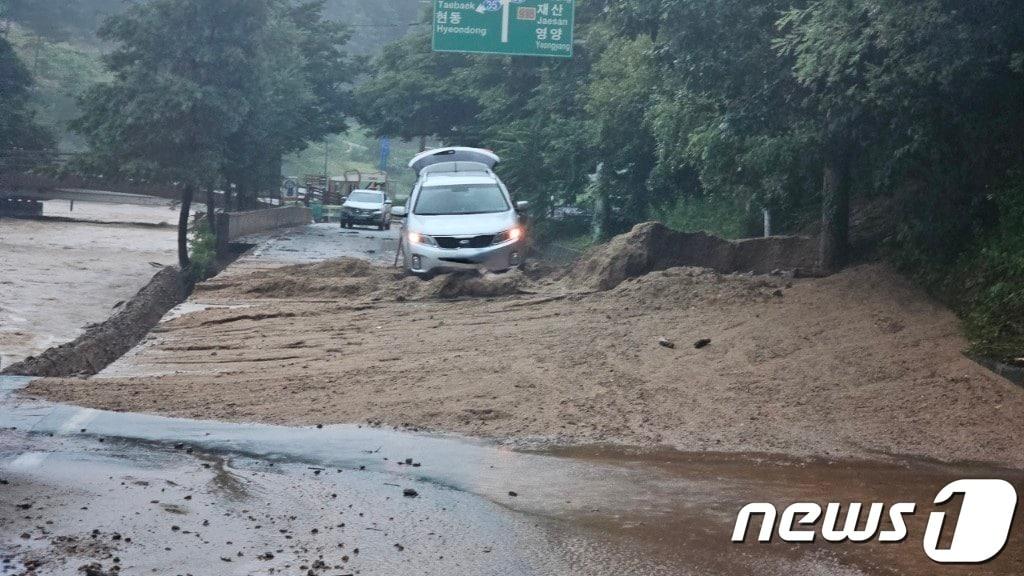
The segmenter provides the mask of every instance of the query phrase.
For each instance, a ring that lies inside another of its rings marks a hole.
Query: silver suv
[[[402,228],[402,239],[405,267],[415,274],[427,274],[441,269],[484,268],[491,271],[504,271],[521,264],[525,231],[520,222],[519,213],[527,207],[527,202],[513,203],[507,189],[492,169],[501,159],[490,151],[472,148],[453,147],[427,151],[413,158],[409,165],[417,174],[418,179],[405,207],[393,207],[392,215],[406,219]]]

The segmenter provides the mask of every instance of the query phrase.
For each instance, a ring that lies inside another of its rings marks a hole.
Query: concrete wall
[[[301,226],[312,222],[312,212],[308,207],[290,206],[270,209],[245,212],[232,212],[217,214],[217,221],[218,252],[222,254],[226,253],[228,244],[246,236],[279,228]]]

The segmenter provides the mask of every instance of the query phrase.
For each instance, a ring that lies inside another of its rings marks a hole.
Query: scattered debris
[[[78,572],[84,573],[84,576],[112,576],[112,573],[104,570],[101,564],[97,563],[91,563],[79,567]]]
[[[709,339],[700,339],[694,343],[694,348],[699,349],[705,348],[706,347],[711,344],[712,341]]]
[[[665,348],[671,349],[675,349],[675,342],[663,337],[659,339],[659,345]]]

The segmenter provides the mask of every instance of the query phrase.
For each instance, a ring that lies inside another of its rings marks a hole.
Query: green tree
[[[654,43],[650,37],[642,35],[632,39],[620,38],[613,40],[595,64],[588,89],[586,106],[593,123],[593,145],[601,169],[592,188],[594,207],[594,235],[596,240],[603,240],[612,233],[610,219],[613,213],[628,221],[635,221],[647,217],[652,202],[648,182],[655,161],[653,140],[647,118],[652,96],[658,84],[658,71],[654,58]]]
[[[792,58],[781,57],[773,44],[777,34],[775,23],[782,10],[794,4],[787,0],[752,2],[745,0],[694,0],[678,1],[642,0],[618,5],[615,10],[623,15],[614,21],[618,35],[650,34],[654,40],[657,84],[646,119],[654,141],[656,159],[649,182],[655,198],[673,201],[683,209],[685,204],[719,206],[742,210],[737,220],[748,221],[763,208],[771,208],[781,217],[775,220],[787,225],[785,216],[818,198],[813,174],[819,169],[818,133],[805,103],[806,92],[792,75]],[[705,212],[719,215],[720,210],[712,209]]]
[[[374,61],[374,75],[355,90],[356,114],[360,122],[378,136],[399,137],[407,141],[416,138],[436,137],[446,141],[453,141],[462,136],[459,129],[479,113],[480,107],[472,86],[459,81],[456,75],[457,71],[470,65],[470,58],[460,55],[435,53],[431,50],[429,34],[417,33],[385,47],[382,54]]]
[[[25,152],[49,151],[54,145],[54,137],[36,122],[35,113],[30,103],[30,91],[32,84],[32,78],[28,71],[18,58],[9,42],[0,35],[0,104],[0,170],[7,168],[18,168],[12,163],[16,156]]]
[[[258,53],[255,42],[271,15],[269,0],[227,0],[215,3],[198,0],[156,0],[134,6],[106,21],[99,32],[101,38],[117,45],[105,60],[114,80],[93,87],[82,99],[82,115],[73,126],[87,138],[94,164],[123,175],[177,184],[183,189],[178,231],[179,263],[183,269],[188,268],[188,222],[195,189],[214,180],[223,164],[225,143],[241,124],[250,108],[245,89],[258,77],[250,55]]]
[[[964,242],[992,209],[991,194],[1023,160],[1018,134],[1024,121],[1024,110],[1020,105],[1024,91],[1020,64],[1024,48],[1024,16],[1016,3],[999,0],[973,1],[969,9],[952,0],[923,0],[900,2],[893,0],[824,0],[787,13],[780,22],[786,34],[777,42],[782,53],[795,55],[794,75],[811,93],[811,104],[830,121],[827,128],[869,161],[869,183],[888,188],[921,190],[914,200],[924,211],[907,220],[912,225],[923,224],[912,243],[929,254],[957,257]]]
[[[347,129],[346,116],[351,107],[351,86],[362,69],[360,62],[352,58],[344,49],[350,35],[344,26],[322,19],[323,1],[294,4],[280,2],[272,3],[273,15],[253,40],[258,51],[252,55],[254,74],[251,83],[241,87],[250,106],[241,126],[231,136],[227,145],[223,176],[224,181],[236,184],[239,204],[254,207],[257,193],[278,189],[281,181],[280,172],[281,160],[284,155],[306,148],[307,143]]]

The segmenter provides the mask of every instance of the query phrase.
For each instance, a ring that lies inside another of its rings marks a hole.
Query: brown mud
[[[142,346],[92,380],[37,380],[27,391],[53,400],[120,411],[144,411],[188,417],[293,424],[364,422],[459,433],[516,442],[603,443],[674,447],[686,451],[750,451],[821,457],[911,455],[950,461],[983,461],[1024,468],[1024,392],[961,355],[965,343],[956,317],[881,264],[855,267],[828,278],[732,275],[696,268],[673,268],[624,281],[611,291],[580,292],[571,279],[557,281],[508,275],[494,277],[440,276],[427,282],[347,261],[231,276],[203,287],[191,303],[230,304],[187,313],[159,325]]]
[[[723,273],[746,272],[766,274],[776,270],[808,275],[816,275],[816,241],[808,237],[782,237],[758,238],[730,241],[701,232],[692,233],[675,231],[658,222],[647,222],[636,226],[629,232],[616,237],[606,244],[591,249],[570,269],[568,277],[576,283],[587,288],[605,290],[613,288],[628,278],[639,277],[651,272],[677,267],[704,267]]]

